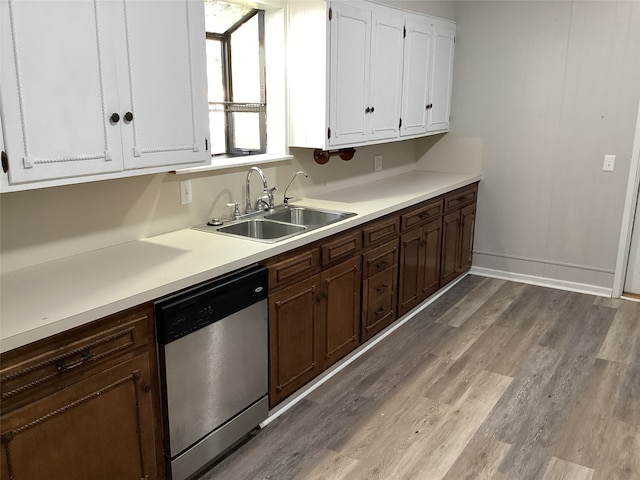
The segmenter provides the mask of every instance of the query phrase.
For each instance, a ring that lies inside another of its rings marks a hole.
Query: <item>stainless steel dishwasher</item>
[[[244,437],[268,416],[268,351],[267,268],[252,266],[162,299],[155,304],[158,352],[162,392],[165,447],[167,470],[173,480],[182,480],[193,476]]]

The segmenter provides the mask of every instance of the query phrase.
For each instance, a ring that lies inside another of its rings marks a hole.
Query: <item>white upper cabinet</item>
[[[374,14],[373,18],[371,60],[370,89],[370,126],[369,139],[374,140],[392,139],[398,137],[401,105],[402,73],[402,65],[403,59],[401,54],[403,43],[404,19],[382,14]]]
[[[429,87],[428,83],[431,61],[432,28],[430,24],[412,21],[407,21],[404,49],[404,58],[402,98],[402,118],[401,135],[405,136],[425,134],[427,130],[427,120],[429,108]]]
[[[289,45],[288,60],[290,121],[289,144],[293,146],[324,149],[373,144],[415,137],[448,130],[448,124],[455,23],[364,1],[330,2],[306,0],[290,2],[288,41]],[[444,37],[452,43],[445,49]]]
[[[404,19],[384,15],[334,2],[332,6],[332,17],[330,25],[330,80],[329,84],[330,98],[329,106],[331,131],[328,144],[334,146],[358,144],[375,140],[392,139],[398,136],[400,112],[400,95],[402,83],[402,53]]]
[[[359,143],[365,140],[368,132],[367,126],[369,106],[371,31],[371,12],[341,4],[335,4],[331,14],[330,35],[330,95],[329,102],[330,122],[329,145],[341,145]]]
[[[431,63],[429,87],[429,97],[431,106],[428,110],[428,132],[434,132],[446,131],[449,129],[450,107],[452,87],[455,37],[455,26],[446,24],[435,24],[433,30],[431,52]]]
[[[205,144],[207,133],[207,111],[204,62],[204,16],[202,2],[189,0],[156,2],[100,0],[63,0],[32,2],[9,0],[0,2],[0,53],[3,65],[0,81],[4,144],[8,160],[8,171],[2,180],[2,191],[9,191],[119,177],[139,173],[166,171],[179,166],[204,164],[210,158]]]

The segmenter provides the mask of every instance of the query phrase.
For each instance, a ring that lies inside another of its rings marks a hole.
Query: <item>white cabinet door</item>
[[[402,83],[403,57],[403,39],[404,19],[385,15],[373,14],[371,45],[370,105],[369,121],[370,127],[368,139],[375,140],[398,138],[399,129]]]
[[[124,3],[121,12],[126,31],[120,44],[122,65],[119,70],[128,74],[121,78],[124,93],[121,104],[122,115],[130,111],[133,117],[131,121],[124,120],[123,130],[124,160],[125,169],[145,168],[163,166],[174,166],[202,161],[204,157],[207,108],[206,89],[202,82],[206,75],[200,68],[205,62],[199,57],[204,50],[204,24],[200,24],[203,17],[198,10],[203,8],[203,2],[179,0],[164,0],[159,2],[129,1]]]
[[[371,38],[370,39],[371,12],[341,4],[333,3],[332,8],[332,18],[330,22],[330,73],[329,126],[331,130],[329,145],[342,145],[358,143],[365,140],[367,132],[367,114],[366,109],[370,109],[369,100],[369,78]]]
[[[428,111],[428,132],[441,131],[447,131],[449,128],[450,108],[452,84],[455,32],[455,26],[447,26],[433,25],[432,53],[432,66],[430,76],[430,92],[429,96],[431,107]]]
[[[406,25],[406,35],[404,49],[404,59],[402,99],[402,125],[400,131],[401,136],[419,135],[427,133],[427,116],[429,109],[429,90],[428,86],[429,76],[432,35],[431,25],[407,20]]]
[[[56,0],[30,1],[6,0],[0,2],[2,71],[0,91],[6,150],[9,162],[8,183],[10,189],[23,189],[126,176],[126,170],[145,168],[149,171],[165,171],[179,166],[203,164],[209,157],[205,144],[207,132],[207,111],[204,64],[204,6],[200,0],[164,0],[160,2],[137,0]]]
[[[113,13],[112,5],[77,0],[71,1],[28,2],[11,0],[0,2],[1,33],[0,54],[2,59],[1,86],[1,99],[6,151],[9,162],[9,182],[18,184],[65,177],[72,177],[120,171],[123,164],[119,125],[110,121],[111,114],[119,112],[117,80],[115,76],[112,36],[115,32],[109,26]]]

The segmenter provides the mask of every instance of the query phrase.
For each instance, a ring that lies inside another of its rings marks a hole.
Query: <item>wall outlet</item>
[[[180,192],[181,204],[184,205],[192,203],[193,199],[192,192],[192,187],[191,180],[179,181],[180,187]]]
[[[378,155],[374,156],[374,172],[377,172],[382,170],[382,155]]]
[[[614,171],[616,155],[606,155],[604,156],[603,171]]]

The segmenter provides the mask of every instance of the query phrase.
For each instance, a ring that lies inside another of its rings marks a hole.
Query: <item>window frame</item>
[[[224,153],[215,153],[210,156],[219,158],[258,155],[267,153],[267,133],[266,114],[267,108],[266,97],[265,26],[265,11],[260,9],[253,9],[241,18],[223,33],[205,32],[206,40],[215,40],[219,42],[221,50],[223,87],[225,93],[223,102],[209,102],[209,112],[213,111],[212,106],[223,104],[226,148]],[[260,104],[253,103],[235,102],[233,98],[233,83],[231,35],[255,16],[257,16],[258,26],[260,91]],[[260,149],[255,149],[240,148],[235,145],[235,124],[233,114],[239,112],[254,112],[258,114]]]

